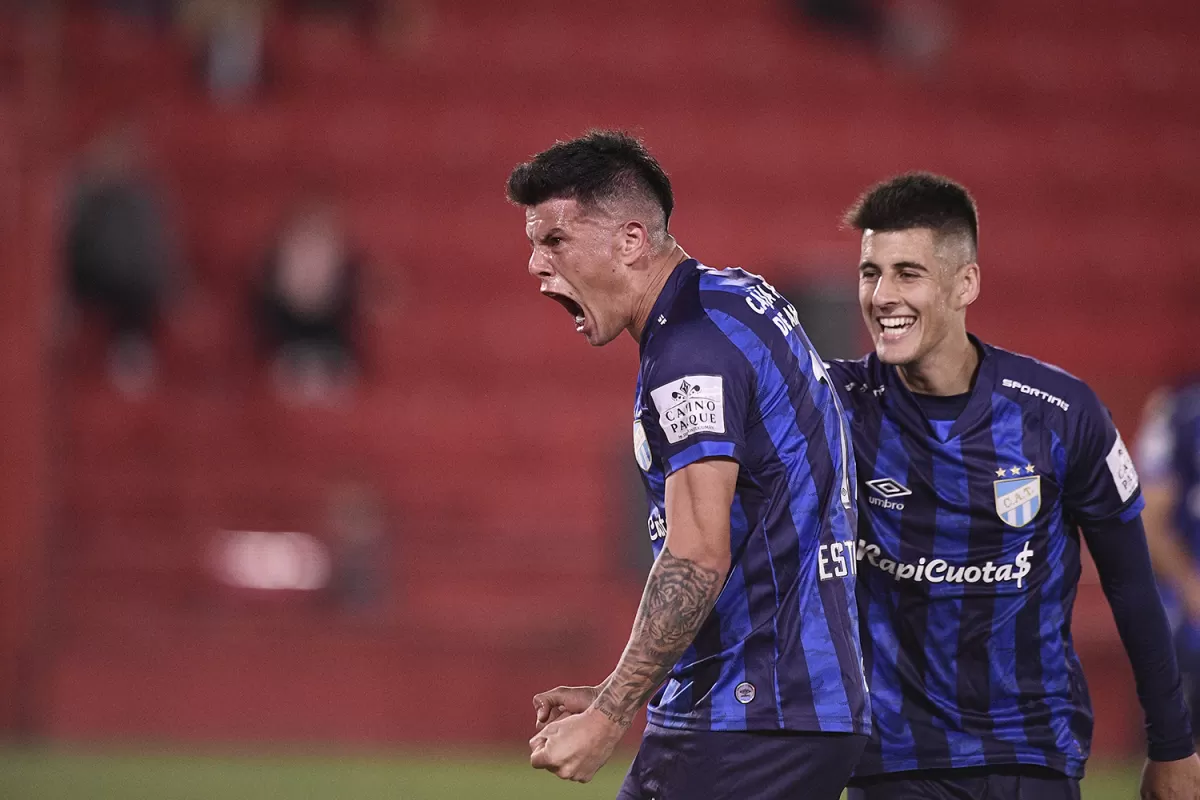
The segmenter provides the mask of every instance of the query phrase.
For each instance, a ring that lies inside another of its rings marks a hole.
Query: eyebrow
[[[930,272],[928,268],[922,264],[916,262],[906,261],[899,261],[890,265],[892,269],[898,270],[909,269],[926,273]],[[882,271],[880,266],[872,261],[868,260],[860,263],[859,268],[860,273],[868,269],[873,269]]]
[[[560,227],[556,226],[540,236],[538,240],[541,243],[547,243],[548,239],[556,235],[563,235],[565,232]],[[532,242],[534,241],[533,237],[527,234],[527,238]]]

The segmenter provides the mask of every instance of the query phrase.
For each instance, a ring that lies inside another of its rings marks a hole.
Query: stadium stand
[[[780,4],[633,3],[567,4],[533,0],[517,8],[485,2],[446,4],[419,54],[385,58],[354,40],[315,41],[281,19],[267,33],[272,82],[260,103],[214,108],[197,89],[185,45],[170,35],[81,11],[62,18],[54,155],[63,160],[109,115],[135,107],[153,121],[149,134],[182,199],[187,246],[207,302],[190,305],[171,332],[159,390],[137,401],[109,390],[80,341],[56,362],[48,405],[51,570],[34,703],[37,730],[50,736],[520,741],[529,726],[528,697],[547,682],[596,680],[625,639],[641,579],[625,563],[632,531],[623,504],[634,359],[632,342],[588,353],[558,309],[536,297],[519,213],[502,200],[507,169],[547,142],[598,125],[638,130],[672,173],[679,202],[672,228],[687,250],[710,263],[762,268],[845,259],[848,283],[856,244],[835,226],[840,211],[865,184],[904,168],[936,169],[968,184],[981,202],[984,295],[972,323],[982,337],[1062,365],[1090,381],[1131,433],[1144,394],[1195,346],[1186,330],[1200,251],[1193,235],[1200,161],[1194,146],[1200,111],[1200,71],[1188,33],[1200,29],[1200,4],[1162,0],[981,1],[960,9],[958,39],[936,77],[899,74],[850,45],[796,31]],[[405,265],[404,307],[376,303],[366,338],[373,370],[348,406],[284,408],[242,353],[250,338],[240,302],[279,210],[313,169],[337,185],[353,235],[378,265]],[[389,605],[371,626],[305,602],[222,604],[203,559],[214,530],[309,530],[320,525],[322,488],[349,472],[374,475],[397,519]],[[1139,713],[1109,619],[1094,579],[1080,590],[1076,633],[1100,707],[1097,753],[1130,752]],[[0,112],[0,158],[9,131]]]

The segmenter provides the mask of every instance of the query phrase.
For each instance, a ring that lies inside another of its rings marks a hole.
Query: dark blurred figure
[[[264,78],[264,38],[266,19],[270,9],[270,0],[178,0],[177,20],[192,44],[202,77],[210,97],[215,103],[228,105],[250,100],[260,91]]]
[[[790,4],[806,22],[827,31],[861,41],[896,63],[917,70],[932,68],[949,45],[952,27],[946,8],[940,0],[898,0],[889,4],[878,0],[789,0]]]
[[[285,222],[268,257],[255,298],[256,324],[278,388],[289,398],[303,402],[321,402],[333,399],[353,381],[358,369],[359,284],[361,271],[359,256],[351,250],[337,207],[326,196],[312,196],[298,207]]]
[[[179,258],[159,188],[145,160],[145,144],[137,124],[126,122],[109,129],[88,146],[75,184],[68,215],[65,249],[68,289],[80,310],[99,315],[110,331],[109,374],[115,385],[126,394],[139,394],[152,387],[155,377],[154,341],[159,330],[164,304],[179,275]]]
[[[170,22],[174,8],[179,0],[100,0],[97,6],[106,11],[118,13],[130,18],[153,24],[159,27],[166,27]]]
[[[387,524],[383,500],[367,482],[348,481],[335,487],[330,494],[327,514],[331,537],[332,565],[331,588],[334,600],[339,609],[353,614],[368,615],[379,611],[388,589]]]
[[[855,289],[844,284],[810,277],[814,275],[836,274],[836,267],[825,268],[824,262],[818,262],[821,268],[806,270],[798,277],[796,269],[782,264],[773,273],[784,277],[776,282],[776,289],[792,304],[799,314],[810,342],[823,359],[852,359],[860,357],[866,345],[862,332],[861,313]]]
[[[1160,584],[1160,591],[1176,636],[1176,648],[1193,717],[1200,720],[1200,374],[1154,391],[1146,403],[1136,449],[1145,507],[1143,514],[1147,540]]]
[[[387,3],[382,0],[280,0],[282,9],[288,14],[313,19],[322,19],[333,22],[345,22],[351,24],[362,34],[369,35],[373,32],[381,17]]]
[[[795,0],[795,4],[800,12],[812,23],[822,28],[845,34],[871,42],[876,42],[881,38],[884,27],[884,15],[879,3],[874,0]]]
[[[420,46],[429,24],[430,8],[427,0],[278,0],[280,9],[299,20],[321,26],[347,27],[353,30],[362,40],[379,46],[386,51],[398,52],[416,49]]]

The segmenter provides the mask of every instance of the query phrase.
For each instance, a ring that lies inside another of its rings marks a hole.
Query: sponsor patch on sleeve
[[[1115,443],[1106,457],[1106,462],[1115,484],[1122,502],[1127,501],[1138,488],[1139,480],[1134,464],[1118,432]]]
[[[669,443],[675,444],[693,435],[703,433],[725,433],[723,398],[723,377],[710,375],[698,375],[684,377],[652,390],[651,396],[656,407],[659,411],[659,423]]]

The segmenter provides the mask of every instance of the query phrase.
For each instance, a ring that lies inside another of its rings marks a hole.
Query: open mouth
[[[908,332],[915,324],[916,320],[916,316],[897,316],[891,317],[878,318],[878,322],[882,329],[884,337],[888,339],[894,339],[899,338]]]
[[[543,291],[542,294],[557,302],[570,313],[574,320],[577,332],[583,332],[586,322],[586,317],[582,308],[579,303],[568,297],[551,291]]]

